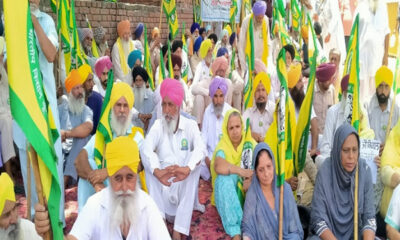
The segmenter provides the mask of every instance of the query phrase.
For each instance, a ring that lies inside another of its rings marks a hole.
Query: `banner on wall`
[[[229,0],[201,0],[201,15],[202,21],[211,22],[230,22],[230,7],[233,1]],[[237,0],[237,6],[239,11],[238,12],[236,16],[236,23],[239,23],[240,19],[240,12],[242,0]]]

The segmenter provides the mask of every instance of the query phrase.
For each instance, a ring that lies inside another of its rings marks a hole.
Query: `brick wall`
[[[118,2],[120,3],[114,3],[98,1],[75,1],[75,8],[77,27],[86,27],[85,15],[87,15],[93,29],[101,25],[107,30],[107,35],[110,48],[117,38],[117,23],[122,20],[127,19],[131,21],[131,30],[133,32],[139,22],[143,22],[148,27],[148,39],[150,39],[150,34],[152,29],[159,26],[160,18],[160,0],[134,0],[135,4]],[[192,4],[191,0],[176,0],[178,17],[178,20],[181,25],[184,20],[187,29],[191,27],[193,15]],[[164,41],[167,39],[168,29],[164,12],[162,15],[161,36]],[[56,16],[51,11],[49,5],[45,5],[42,10],[50,14],[55,21]],[[146,3],[146,5],[142,4],[136,4],[138,2]],[[124,0],[128,2],[133,0]],[[148,6],[147,3],[153,4]]]

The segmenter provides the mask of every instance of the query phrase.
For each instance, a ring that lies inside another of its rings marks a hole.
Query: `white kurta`
[[[110,224],[110,220],[112,215],[110,203],[111,187],[107,187],[89,198],[87,203],[78,216],[74,224],[70,234],[80,240],[97,240],[122,239],[122,236],[120,228],[115,228],[111,229]],[[143,240],[152,239],[156,240],[163,239],[170,239],[170,236],[160,213],[152,198],[140,189],[136,189],[138,208],[140,212],[136,213],[139,220],[135,226],[131,225],[126,240]]]
[[[249,119],[252,132],[259,134],[264,138],[269,127],[272,124],[273,120],[273,116],[275,109],[275,103],[269,100],[268,101],[266,105],[265,110],[262,114],[259,110],[258,110],[256,106],[246,109],[246,110],[243,115],[243,120],[246,122],[248,118]],[[254,106],[255,104],[255,99],[254,101]]]
[[[157,120],[152,127],[146,137],[143,147],[142,162],[145,168],[146,174],[146,181],[150,195],[156,202],[163,215],[175,216],[174,230],[184,234],[189,235],[192,214],[196,196],[198,193],[198,184],[200,172],[200,168],[196,167],[205,156],[205,147],[199,130],[195,121],[186,118],[180,115],[178,127],[177,131],[172,135],[166,134],[166,130],[163,127],[161,119]],[[153,174],[155,169],[163,169],[171,165],[188,166],[191,171],[188,177],[183,181],[172,183],[170,187],[164,186]]]
[[[127,62],[128,58],[128,57],[130,53],[124,53],[125,55],[125,59],[123,60],[120,59],[120,56],[118,48],[117,41],[113,46],[111,54],[112,61],[113,65],[114,73],[114,80],[118,79],[129,84],[131,87],[132,83],[132,79],[131,68],[130,70]],[[127,75],[123,73],[121,65],[121,61],[125,61],[127,65],[128,71]],[[134,43],[131,39],[130,41],[132,42],[133,46],[134,46]],[[134,50],[136,48],[133,48],[133,49]]]

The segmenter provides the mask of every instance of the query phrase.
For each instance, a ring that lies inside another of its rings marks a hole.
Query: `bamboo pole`
[[[161,33],[162,16],[162,10],[163,4],[163,0],[160,0],[160,10],[159,25],[159,29]]]
[[[356,168],[355,182],[354,199],[354,240],[358,240],[358,193],[359,175],[359,168],[357,163]]]
[[[280,187],[280,191],[279,206],[279,240],[282,240],[283,238],[283,195],[284,189],[284,185],[283,183]]]
[[[31,200],[32,196],[31,195],[31,162],[28,155],[28,152],[26,152],[27,156],[27,191],[27,218],[30,222],[31,220]]]
[[[28,151],[28,155],[32,164],[33,171],[35,179],[35,184],[38,200],[41,205],[45,206],[45,200],[43,192],[43,188],[41,180],[37,154],[36,152],[31,145],[29,145]],[[50,230],[45,234],[44,239],[47,240],[52,240],[52,235],[51,224],[50,226]]]

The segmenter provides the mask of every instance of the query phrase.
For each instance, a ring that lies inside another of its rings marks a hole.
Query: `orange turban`
[[[288,83],[288,88],[290,89],[294,87],[296,85],[300,78],[301,74],[301,64],[291,64],[287,73]]]
[[[305,25],[301,27],[301,36],[306,40],[308,40],[308,26]]]
[[[129,20],[123,20],[119,22],[117,26],[117,32],[119,37],[121,37],[122,36],[124,32],[129,31],[130,31],[130,24]]]
[[[65,81],[65,86],[67,93],[70,93],[71,89],[78,85],[83,84],[84,80],[82,79],[80,74],[79,74],[78,70],[74,69],[68,74],[68,75]]]

